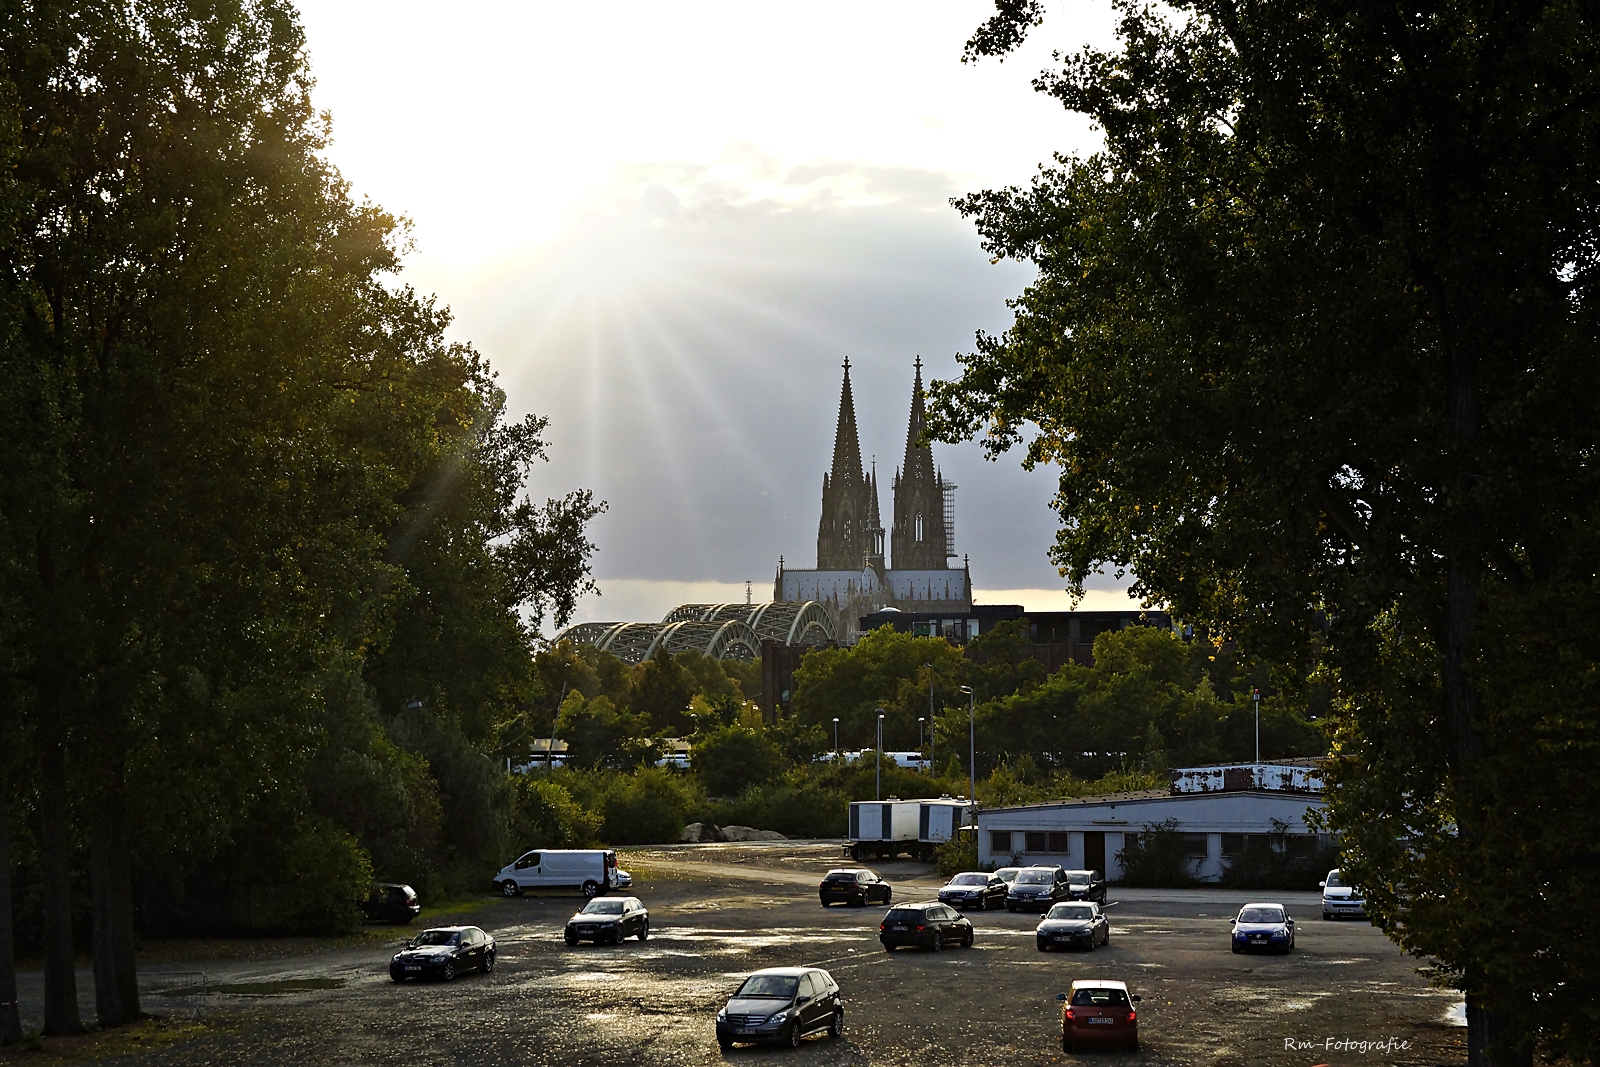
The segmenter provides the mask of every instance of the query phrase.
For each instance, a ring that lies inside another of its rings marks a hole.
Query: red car
[[[1057,994],[1057,1000],[1064,1002],[1062,1017],[1062,1050],[1073,1054],[1083,1047],[1093,1045],[1119,1045],[1133,1052],[1138,1049],[1137,1013],[1134,1007],[1142,999],[1136,995],[1130,996],[1124,982],[1108,980],[1074,981],[1069,993]]]

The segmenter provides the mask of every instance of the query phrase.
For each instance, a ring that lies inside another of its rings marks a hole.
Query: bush
[[[1189,863],[1182,834],[1177,830],[1177,819],[1170,819],[1162,823],[1147,823],[1142,834],[1127,835],[1124,849],[1116,855],[1124,871],[1119,883],[1128,886],[1171,888],[1191,886],[1197,883],[1189,872]]]
[[[810,782],[789,780],[750,787],[735,800],[711,806],[710,820],[720,825],[745,825],[779,832],[789,837],[808,838],[844,837],[848,829],[848,797],[843,792]]]
[[[358,925],[361,919],[359,903],[365,896],[372,879],[371,860],[353,836],[327,821],[314,820],[290,841],[284,859],[283,881],[274,895],[273,915],[264,916],[263,927],[318,933],[333,933]]]
[[[577,803],[562,785],[533,776],[524,776],[515,782],[515,809],[513,815],[513,826],[517,841],[516,848],[575,848],[587,846],[593,841],[601,826],[601,817]]]
[[[611,845],[674,843],[678,841],[690,813],[699,806],[699,799],[688,781],[663,769],[651,767],[642,769],[631,775],[613,775],[605,792],[601,813],[601,837]]]
[[[708,793],[718,796],[737,796],[751,786],[771,781],[781,774],[784,762],[783,755],[778,746],[756,731],[746,726],[734,724],[709,731],[694,745],[691,755],[691,765]]]
[[[969,832],[958,832],[948,840],[936,846],[934,854],[938,872],[941,877],[949,878],[961,872],[978,870],[978,851],[976,834]]]
[[[1315,887],[1339,862],[1337,848],[1318,844],[1316,839],[1306,835],[1290,835],[1286,823],[1274,819],[1272,833],[1267,839],[1251,838],[1243,853],[1231,859],[1220,883],[1231,888],[1305,890]]]

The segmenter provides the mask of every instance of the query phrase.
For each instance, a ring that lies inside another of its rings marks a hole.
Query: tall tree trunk
[[[0,1046],[15,1044],[21,1037],[21,1031],[14,955],[13,914],[9,849],[10,814],[6,796],[0,792]]]
[[[97,1019],[101,1028],[120,1025],[140,1016],[136,969],[130,865],[124,790],[125,773],[118,755],[115,766],[104,775],[105,786],[91,841],[91,866],[94,930],[94,967]]]
[[[45,1000],[44,1033],[54,1035],[78,1033],[83,1029],[78,1005],[68,867],[68,821],[64,744],[58,723],[48,725],[41,740],[40,817],[43,870],[43,913]],[[46,709],[46,716],[59,715],[56,709]]]

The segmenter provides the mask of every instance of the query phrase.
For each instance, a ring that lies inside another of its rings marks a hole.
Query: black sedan
[[[449,927],[425,930],[407,943],[407,948],[393,957],[390,966],[391,977],[396,983],[411,978],[435,977],[448,981],[467,970],[475,968],[487,973],[493,970],[496,953],[496,940],[478,927]]]
[[[1004,904],[1008,891],[1007,883],[996,874],[984,872],[966,872],[955,875],[938,893],[938,898],[941,902],[957,908],[968,908],[985,911],[989,906]]]
[[[780,1043],[795,1047],[810,1033],[824,1030],[831,1039],[841,1037],[843,1030],[843,1008],[839,987],[828,971],[812,968],[779,968],[760,970],[747,977],[716,1017],[716,1034],[719,1045],[726,1052],[736,1043]]]
[[[417,894],[411,886],[400,884],[374,884],[361,905],[364,917],[367,921],[382,921],[397,924],[407,924],[413,921],[421,909]]]
[[[1065,874],[1068,887],[1068,899],[1094,901],[1104,906],[1106,902],[1106,884],[1102,872],[1095,870],[1067,870]]]
[[[1008,893],[1006,904],[1009,911],[1028,910],[1046,911],[1056,903],[1068,899],[1070,890],[1066,877],[1067,872],[1060,867],[1029,867],[1021,870],[1012,881]]]
[[[862,869],[837,869],[828,872],[819,886],[820,903],[825,907],[834,903],[847,903],[858,907],[877,901],[886,905],[892,901],[892,887],[871,870]]]
[[[946,945],[958,945],[963,948],[972,948],[974,933],[972,923],[953,908],[937,902],[898,906],[889,911],[880,924],[880,941],[886,950],[892,952],[902,946],[916,946],[938,951]]]
[[[581,940],[591,940],[597,943],[609,942],[620,945],[626,937],[633,936],[644,942],[649,937],[649,912],[637,898],[622,898],[596,898],[587,902],[581,910],[570,918],[565,927],[564,937],[567,945],[575,945]]]
[[[1084,947],[1092,951],[1098,945],[1109,945],[1110,931],[1109,922],[1095,902],[1065,902],[1054,905],[1036,927],[1036,947],[1042,952],[1054,948]]]

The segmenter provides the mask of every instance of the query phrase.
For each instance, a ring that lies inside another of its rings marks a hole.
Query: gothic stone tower
[[[849,362],[846,358],[831,472],[824,476],[822,506],[817,545],[817,569],[822,570],[859,570],[867,563],[881,569],[884,532],[879,518],[878,497],[875,471],[868,477],[861,459],[849,372]]]
[[[893,526],[891,535],[892,567],[897,570],[948,570],[948,553],[953,546],[947,536],[945,507],[946,491],[956,488],[944,482],[933,461],[931,445],[918,442],[925,428],[925,404],[918,356],[915,363],[916,370],[903,469],[896,472],[893,484]]]

